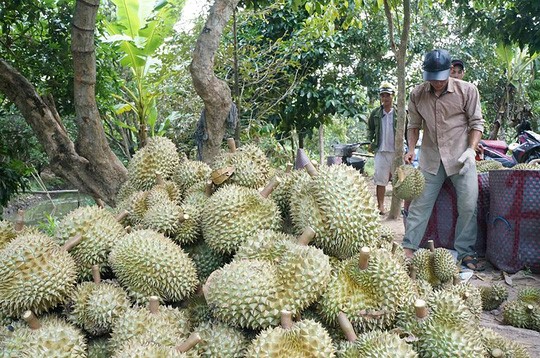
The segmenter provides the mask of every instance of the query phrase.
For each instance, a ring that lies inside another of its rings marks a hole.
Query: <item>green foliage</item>
[[[48,213],[45,213],[45,220],[38,222],[37,226],[39,230],[40,230],[49,236],[53,237],[56,233],[56,229],[58,225],[59,221],[59,219],[55,216]]]

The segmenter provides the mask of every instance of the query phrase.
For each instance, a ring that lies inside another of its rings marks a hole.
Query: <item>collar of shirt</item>
[[[455,91],[454,84],[455,79],[449,76],[448,81],[446,88],[441,94],[440,96],[444,95],[444,94],[449,92],[451,93]],[[434,91],[429,81],[426,81],[425,84],[425,90],[433,94],[434,94]]]
[[[392,107],[389,112],[386,112],[383,107],[383,115],[386,116],[392,114],[393,114],[394,109]]]

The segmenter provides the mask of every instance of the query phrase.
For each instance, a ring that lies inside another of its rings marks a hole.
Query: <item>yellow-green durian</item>
[[[490,286],[484,286],[480,287],[480,290],[483,310],[489,311],[497,309],[508,297],[508,290],[503,284],[499,283],[495,283]]]
[[[479,160],[481,161],[476,161],[476,168],[478,173],[490,172],[488,171],[493,170],[503,169],[503,165],[499,162],[494,160]]]
[[[491,329],[484,327],[480,327],[482,339],[483,344],[488,354],[486,357],[496,357],[527,358],[531,358],[526,349],[526,348],[517,342],[509,339],[496,332]]]
[[[187,190],[192,186],[200,182],[205,183],[210,177],[212,170],[208,164],[204,162],[200,161],[186,160],[181,162],[179,166],[177,171],[173,174],[173,180],[177,185],[183,198],[185,195]]]
[[[392,186],[394,195],[403,200],[410,201],[420,196],[424,189],[425,183],[425,178],[421,171],[411,165],[402,165],[396,169],[396,171],[392,177]]]
[[[224,323],[217,321],[207,321],[201,323],[193,330],[201,336],[201,342],[196,345],[193,349],[199,353],[200,357],[211,358],[217,357],[226,358],[230,358],[243,357],[247,348],[249,342],[242,330],[229,326]]]
[[[17,236],[14,226],[11,222],[4,220],[0,220],[0,250],[4,247],[13,239]]]

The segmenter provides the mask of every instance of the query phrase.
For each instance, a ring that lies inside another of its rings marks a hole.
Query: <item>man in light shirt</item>
[[[450,77],[452,77],[457,79],[464,80],[463,79],[465,72],[464,64],[462,60],[456,59],[451,61],[451,66]]]
[[[386,189],[391,177],[392,162],[394,157],[395,147],[394,143],[396,119],[395,109],[393,106],[393,97],[395,93],[393,85],[388,82],[382,82],[379,88],[379,92],[381,105],[372,111],[368,120],[368,141],[371,142],[370,150],[375,152],[374,163],[375,167],[374,178],[374,182],[376,186],[376,194],[379,211],[381,215],[385,215],[384,200]]]

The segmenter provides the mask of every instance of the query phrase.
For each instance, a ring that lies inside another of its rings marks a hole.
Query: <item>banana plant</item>
[[[111,0],[116,7],[116,18],[112,21],[106,21],[106,36],[105,40],[114,44],[121,55],[120,64],[130,71],[132,77],[128,79],[122,89],[123,94],[114,96],[121,102],[115,107],[117,115],[125,118],[127,114],[132,118],[131,122],[116,119],[115,124],[132,132],[136,136],[140,147],[145,145],[148,135],[153,136],[162,134],[166,121],[158,122],[157,93],[154,89],[159,87],[159,82],[164,80],[164,77],[150,83],[148,79],[150,74],[158,68],[159,64],[156,60],[155,55],[167,36],[172,34],[174,25],[178,20],[186,0],[159,0],[154,3],[147,0]]]

